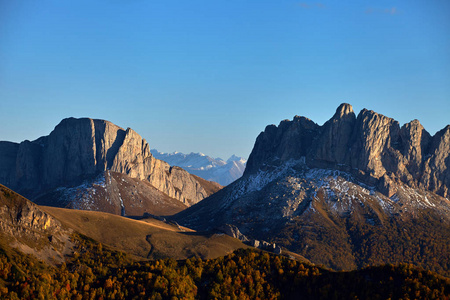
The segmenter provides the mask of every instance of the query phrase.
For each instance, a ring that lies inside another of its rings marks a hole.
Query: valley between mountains
[[[62,120],[48,136],[19,143],[0,141],[0,297],[7,299],[217,299],[299,299],[300,295],[305,299],[450,299],[450,125],[431,136],[416,119],[402,126],[393,119],[366,109],[356,114],[351,105],[343,103],[326,123],[319,125],[307,118],[298,116],[267,127],[258,136],[248,160],[234,156],[226,161],[201,154],[162,153],[155,150],[133,129],[123,129],[108,121],[87,118]]]

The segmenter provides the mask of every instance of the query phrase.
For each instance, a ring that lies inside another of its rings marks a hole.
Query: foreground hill
[[[115,179],[109,172],[121,173],[128,176],[120,179],[127,178],[128,184],[136,184],[140,181],[153,187],[161,193],[160,202],[166,201],[168,197],[178,200],[185,206],[189,206],[201,200],[221,188],[217,183],[213,191],[205,189],[202,184],[192,175],[180,168],[171,166],[165,162],[154,158],[151,154],[149,144],[133,130],[129,128],[125,130],[108,121],[84,118],[79,119],[69,118],[61,121],[50,134],[33,141],[25,141],[19,144],[10,142],[0,142],[0,183],[5,185],[33,200],[45,198],[50,192],[51,199],[56,201],[59,206],[65,201],[70,200],[64,206],[81,207],[76,203],[70,203],[71,198],[63,197],[54,199],[58,194],[58,189],[78,187],[79,190],[86,184],[88,189],[97,181],[104,182],[108,179]],[[120,213],[124,207],[122,200],[114,201],[113,197],[119,198],[114,193],[110,193],[111,189],[105,189],[104,194],[104,199],[110,198],[110,204],[114,206],[106,211]],[[131,203],[130,207],[135,206],[134,211],[141,204],[130,197],[127,201]],[[179,207],[168,202],[169,210],[176,211]],[[158,197],[158,193],[150,192],[152,200]],[[101,208],[106,205],[94,203],[93,207]],[[145,201],[146,197],[140,197],[137,201]],[[143,207],[151,207],[152,204],[143,204]],[[133,183],[128,178],[135,179]],[[99,197],[92,197],[93,201]],[[49,206],[54,204],[46,202]],[[146,211],[142,209],[141,215]]]
[[[192,257],[207,259],[214,258],[225,255],[239,248],[244,248],[248,247],[238,240],[226,235],[199,233],[189,229],[180,227],[175,224],[169,224],[152,218],[135,220],[101,212],[87,211],[48,207],[41,207],[42,210],[59,220],[66,226],[92,239],[110,247],[132,255],[139,259],[154,259],[161,258],[186,259]]]
[[[246,160],[240,157],[233,155],[226,161],[219,158],[213,158],[202,153],[196,153],[184,154],[179,152],[169,153],[164,153],[160,152],[153,148],[151,152],[154,157],[168,163],[172,166],[178,166],[186,170],[190,173],[198,176],[207,180],[216,182],[223,186],[226,186],[241,177],[245,169]]]
[[[33,255],[51,264],[63,263],[66,256],[72,255],[74,244],[72,240],[74,235],[82,235],[101,243],[110,248],[127,253],[136,259],[147,259],[162,258],[185,259],[193,256],[207,259],[225,255],[241,247],[247,247],[238,240],[223,234],[204,234],[151,218],[139,220],[135,220],[103,212],[78,210],[39,206],[7,188],[0,185],[0,228],[1,246],[5,249],[13,249]]]
[[[50,264],[60,263],[64,262],[64,256],[70,253],[72,244],[70,241],[70,237],[73,232],[70,228],[66,227],[58,220],[42,210],[38,206],[2,185],[0,185],[0,246],[4,249],[8,249],[15,248],[24,253],[30,254]]]
[[[450,202],[447,198],[450,174],[450,125],[432,137],[423,128],[417,120],[400,127],[396,121],[371,111],[362,110],[356,118],[350,105],[343,103],[329,121],[320,126],[305,117],[295,117],[293,121],[282,121],[279,126],[269,125],[257,138],[243,177],[212,196],[174,216],[179,223],[200,230],[217,228],[224,224],[234,224],[248,237],[270,241],[302,255],[313,262],[339,269],[353,269],[375,264],[407,262],[446,274],[450,273]]]

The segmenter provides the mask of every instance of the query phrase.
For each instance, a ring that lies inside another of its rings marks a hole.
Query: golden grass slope
[[[237,249],[248,247],[238,240],[223,234],[203,234],[184,228],[162,222],[154,219],[136,220],[101,212],[87,211],[50,207],[42,206],[41,209],[58,219],[66,226],[103,244],[135,256],[140,259],[145,258],[152,259],[168,257],[176,259],[184,259],[195,256],[205,259],[214,258],[228,254]]]

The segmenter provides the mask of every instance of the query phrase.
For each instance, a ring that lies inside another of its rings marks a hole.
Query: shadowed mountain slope
[[[59,187],[38,197],[34,201],[35,203],[41,205],[84,210],[100,211],[125,216],[141,216],[146,213],[159,216],[170,215],[181,211],[189,206],[176,199],[170,197],[158,190],[148,182],[133,178],[121,173],[113,172],[108,170],[89,180],[85,180],[79,185],[67,187]],[[206,181],[204,185],[207,192],[211,190]]]

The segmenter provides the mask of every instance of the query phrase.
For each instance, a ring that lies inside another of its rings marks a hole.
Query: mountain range
[[[448,274],[450,270],[449,256],[441,253],[450,253],[450,202],[447,197],[450,184],[450,125],[432,136],[415,120],[400,127],[397,121],[372,111],[364,109],[356,116],[350,104],[342,104],[331,119],[321,126],[306,117],[295,117],[292,121],[284,120],[278,126],[270,125],[258,136],[247,163],[243,177],[218,192],[174,216],[175,221],[188,227],[200,230],[213,230],[228,223],[237,226],[241,233],[249,238],[266,240],[302,255],[313,262],[337,269],[353,269],[369,265],[404,261]]]
[[[227,162],[200,154],[163,154],[149,148],[149,144],[130,128],[125,130],[106,120],[65,118],[48,136],[20,143],[0,141],[0,298],[14,299],[43,298],[75,299],[104,298],[224,298],[231,295],[236,298],[298,299],[301,295],[308,299],[448,298],[450,291],[450,275],[450,199],[450,125],[431,136],[416,119],[402,126],[395,120],[366,109],[356,115],[350,104],[341,104],[331,119],[321,126],[306,117],[295,117],[267,127],[257,138],[241,178],[245,160],[233,156]],[[181,166],[202,176],[224,175],[230,181],[225,187],[187,172]],[[337,270],[360,270],[349,272],[336,272],[326,268]],[[17,192],[29,197],[32,203]]]
[[[216,182],[223,186],[225,186],[233,182],[237,179],[241,177],[245,169],[246,161],[244,158],[233,155],[227,160],[225,161],[220,158],[213,158],[202,153],[196,153],[184,154],[179,152],[167,153],[160,152],[153,148],[151,152],[154,157],[168,163],[172,166],[177,166],[182,168],[191,173],[207,180]]]

